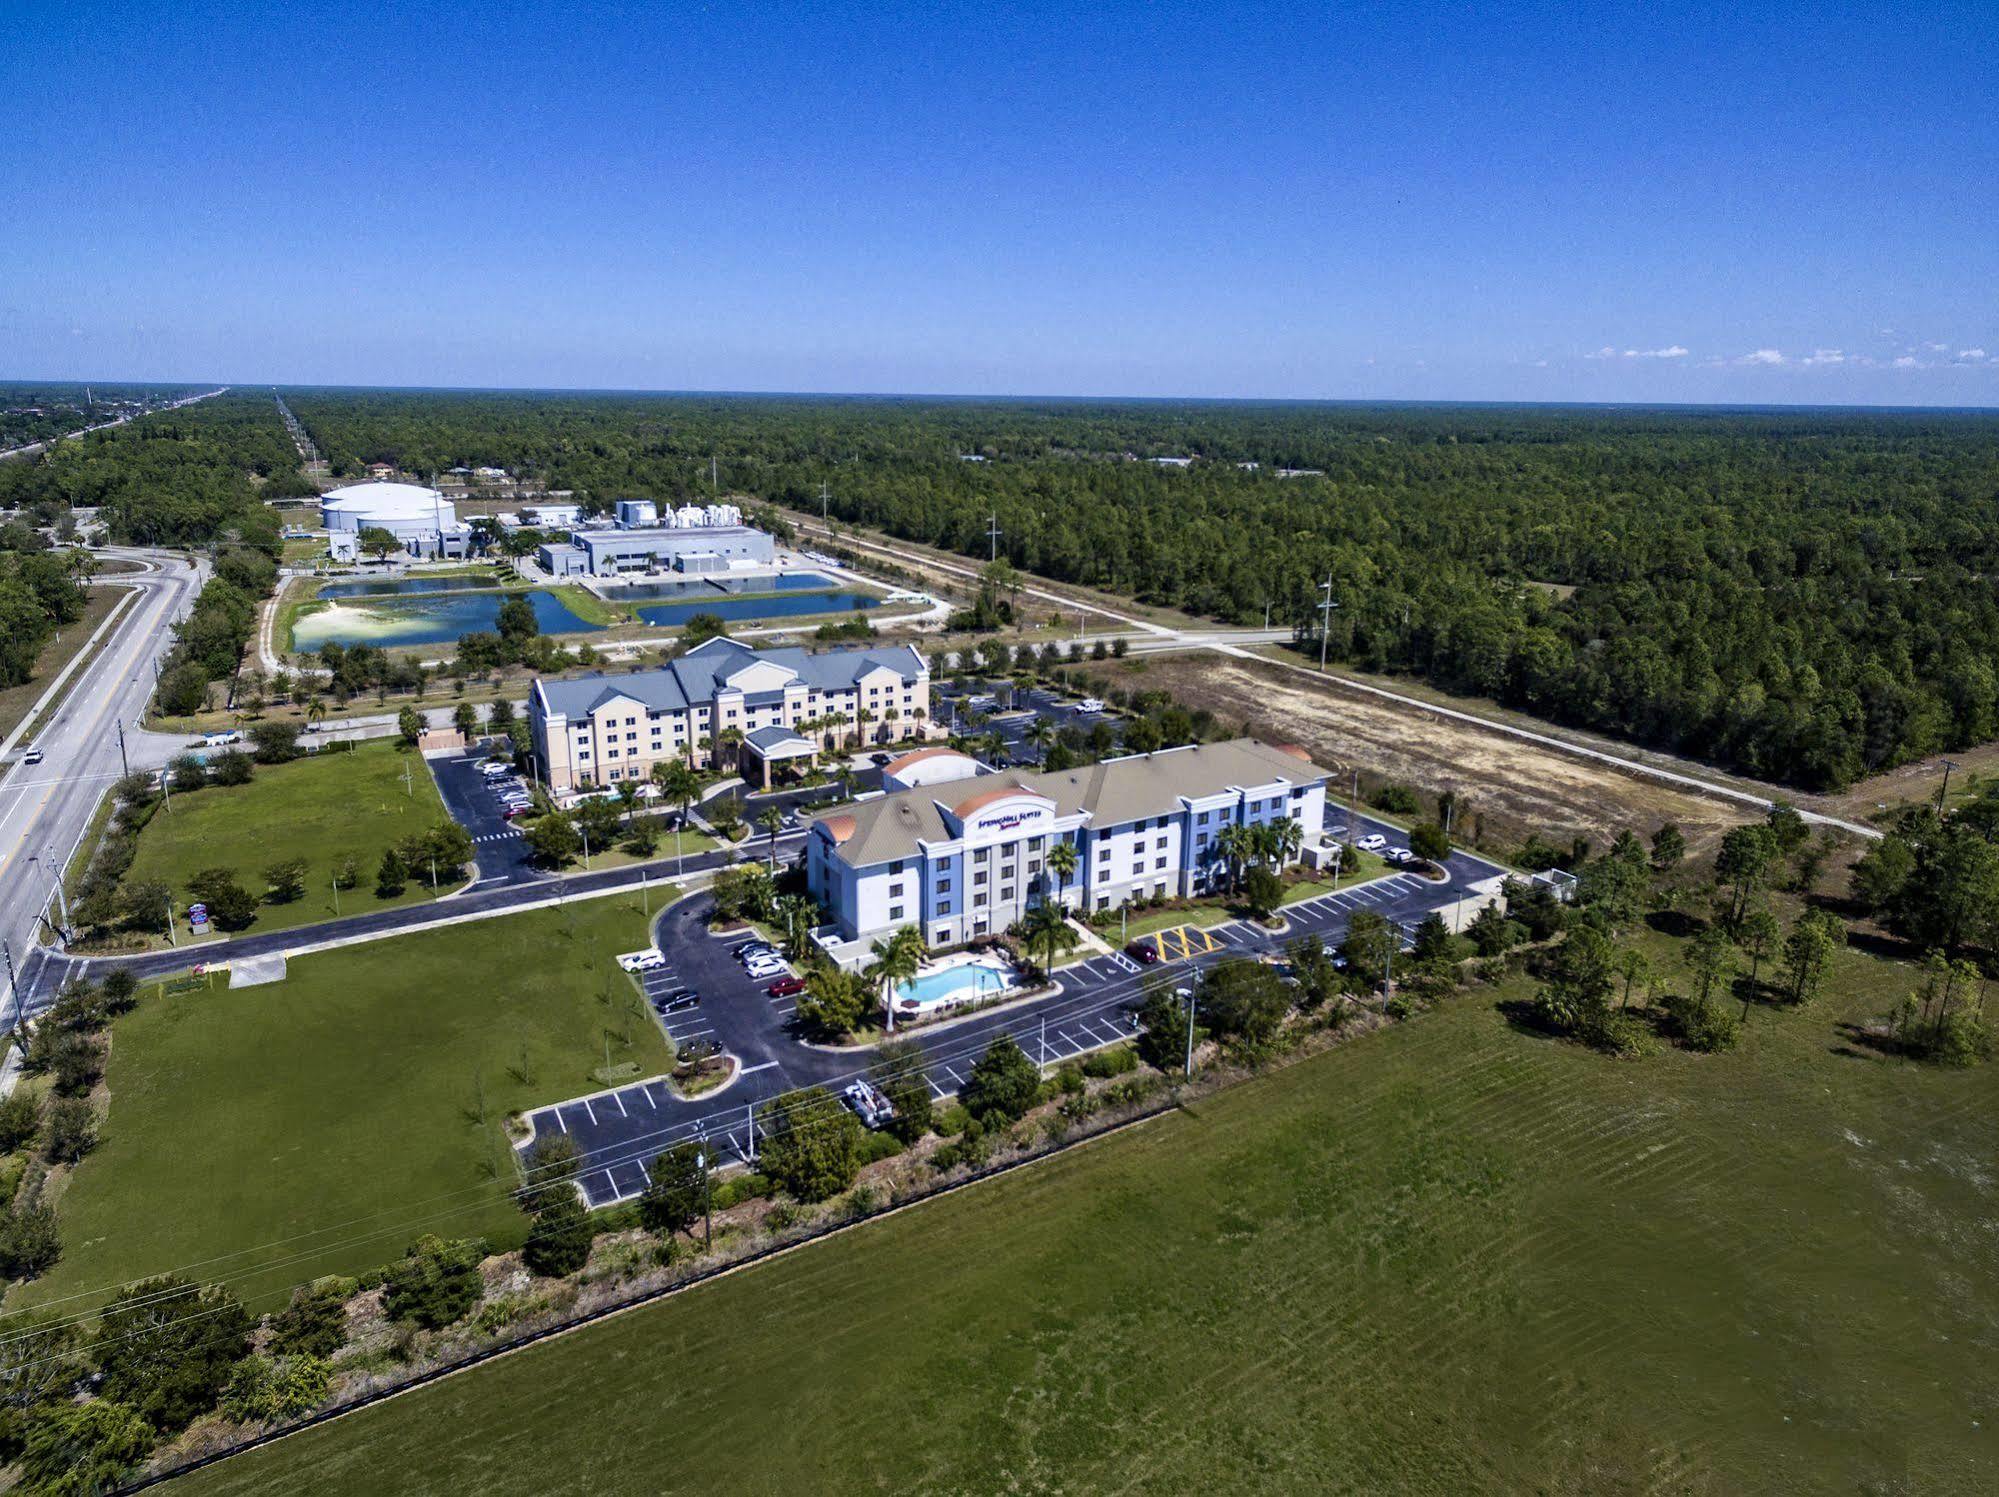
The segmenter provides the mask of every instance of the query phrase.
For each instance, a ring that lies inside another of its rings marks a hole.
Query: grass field
[[[178,906],[184,906],[189,876],[219,866],[234,870],[245,887],[261,893],[263,869],[283,859],[303,858],[308,866],[306,896],[287,904],[261,906],[252,930],[282,929],[335,918],[332,872],[344,855],[356,856],[361,883],[337,896],[343,915],[431,899],[426,888],[412,882],[402,894],[385,900],[374,893],[375,872],[385,847],[448,817],[424,760],[390,740],[373,740],[347,752],[310,755],[283,765],[258,766],[250,784],[234,787],[213,786],[173,797],[170,808],[157,811],[143,832],[127,881],[158,880],[173,888]],[[441,893],[458,887],[446,880]]]
[[[1849,955],[1842,998],[1799,1013],[1756,1012],[1741,1050],[1718,1058],[1671,1052],[1623,1063],[1513,1030],[1486,992],[1104,1142],[500,1362],[195,1477],[189,1490],[224,1493],[773,1491],[777,1490],[1542,1492],[1991,1491],[1999,1477],[1995,1447],[1999,1070],[1928,1072],[1849,1046],[1839,1022],[1874,1013],[1910,981],[1908,969]]]
[[[501,1191],[514,1176],[502,1125],[509,1112],[597,1089],[589,1073],[609,1056],[654,1076],[671,1064],[664,1040],[611,955],[642,943],[646,926],[636,898],[611,897],[356,946],[296,960],[282,984],[150,999],[116,1024],[107,1077],[111,1100],[102,1146],[78,1167],[58,1205],[65,1247],[60,1265],[9,1303],[87,1293],[186,1263],[202,1279],[226,1278],[247,1295],[264,1295],[322,1273],[363,1271],[395,1257],[422,1231],[517,1241],[522,1221]]]

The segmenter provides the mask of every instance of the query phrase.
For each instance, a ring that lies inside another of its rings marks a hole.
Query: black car
[[[689,989],[681,989],[674,992],[657,996],[652,999],[652,1005],[656,1013],[663,1015],[684,1011],[697,1007],[701,1001],[698,993]]]
[[[761,953],[774,952],[775,948],[761,939],[754,939],[732,947],[731,955],[740,961]]]

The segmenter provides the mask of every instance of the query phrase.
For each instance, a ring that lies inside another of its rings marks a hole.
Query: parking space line
[[[621,1115],[626,1116],[630,1115],[625,1107],[621,1093],[614,1091],[611,1095],[618,1103]]]
[[[552,1115],[561,1131],[566,1134],[568,1131],[566,1123],[563,1119],[559,1108],[550,1110],[550,1115]]]
[[[593,1125],[597,1122],[590,1100],[586,1097],[582,1101]]]

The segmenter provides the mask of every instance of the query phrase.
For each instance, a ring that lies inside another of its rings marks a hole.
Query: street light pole
[[[1193,1060],[1196,996],[1195,990],[1190,986],[1188,990],[1188,1005],[1184,1077],[1190,1080]]]
[[[126,751],[126,745],[122,725],[122,718],[113,722],[116,729],[121,759],[122,774],[128,778],[131,773]]]
[[[24,1025],[24,1008],[19,995],[17,975],[11,950],[11,944],[0,938],[0,953],[4,953],[8,979],[9,997],[13,1007],[13,1017],[17,1046],[24,1055],[27,1048]]]

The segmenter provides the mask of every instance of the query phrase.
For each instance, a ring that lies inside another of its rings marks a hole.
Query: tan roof
[[[895,776],[905,769],[918,763],[939,757],[969,758],[957,750],[942,746],[933,746],[911,752],[895,759],[883,767],[883,776]]]
[[[1237,788],[1316,783],[1326,777],[1299,753],[1247,738],[1118,758],[1071,771],[1052,773],[1017,772],[978,781],[976,792],[952,806],[952,814],[962,821],[984,804],[1024,792],[1054,800],[1058,817],[1087,813],[1091,824],[1099,828],[1177,811],[1183,798],[1199,799]],[[941,843],[955,838],[937,797],[946,787],[927,785],[864,800],[818,821],[842,849],[842,858],[856,868],[917,854],[920,843]]]

